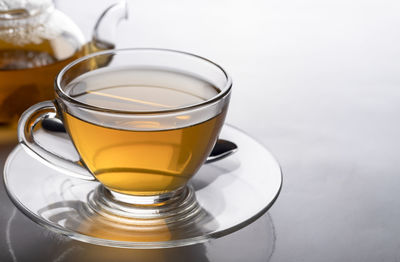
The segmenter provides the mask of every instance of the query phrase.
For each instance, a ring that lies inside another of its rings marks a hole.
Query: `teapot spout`
[[[127,0],[124,0],[112,5],[105,10],[101,15],[97,21],[95,25],[92,37],[91,46],[89,52],[91,53],[102,50],[111,49],[115,48],[116,44],[116,29],[119,23],[123,20],[128,20],[128,7]]]

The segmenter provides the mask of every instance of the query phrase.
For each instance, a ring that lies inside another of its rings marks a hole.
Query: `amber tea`
[[[177,189],[185,185],[189,179],[193,176],[211,151],[226,114],[226,107],[221,113],[204,121],[191,123],[185,126],[174,127],[174,121],[179,119],[170,118],[167,123],[160,121],[152,120],[117,123],[121,128],[109,127],[99,124],[103,121],[97,118],[97,123],[93,123],[82,120],[71,113],[63,112],[63,121],[84,164],[103,185],[116,192],[135,195],[157,195]],[[133,112],[156,112],[194,105],[205,101],[217,95],[219,91],[215,86],[204,80],[182,72],[175,72],[160,68],[124,68],[95,70],[80,76],[68,84],[65,89],[68,96],[85,104],[96,107]],[[192,118],[190,114],[176,118]]]
[[[22,112],[30,106],[41,101],[54,98],[54,79],[57,73],[66,65],[83,54],[77,53],[73,46],[68,45],[62,46],[56,50],[50,41],[43,41],[40,45],[28,44],[23,46],[19,46],[0,40],[0,125],[7,125],[16,123]]]
[[[92,41],[81,47],[73,45],[64,40],[58,38],[57,41],[44,40],[39,44],[28,44],[20,46],[0,40],[0,126],[11,125],[15,125],[23,111],[33,104],[46,100],[54,98],[54,80],[57,74],[62,68],[75,59],[88,53],[103,50],[96,46]]]

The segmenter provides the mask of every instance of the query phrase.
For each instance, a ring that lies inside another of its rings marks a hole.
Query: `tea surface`
[[[69,96],[83,103],[102,108],[127,111],[152,111],[167,110],[197,104],[205,101],[219,93],[218,89],[210,83],[194,76],[178,72],[170,71],[165,69],[149,68],[124,67],[113,69],[104,68],[87,73],[73,80],[65,89]]]

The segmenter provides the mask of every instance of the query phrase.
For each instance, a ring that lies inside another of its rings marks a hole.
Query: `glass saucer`
[[[235,142],[239,149],[236,153],[224,159],[203,166],[191,181],[181,202],[182,209],[178,209],[177,213],[188,212],[192,215],[168,214],[164,219],[142,221],[138,224],[135,218],[118,217],[118,219],[109,218],[105,212],[94,212],[91,207],[96,200],[95,195],[102,191],[102,187],[97,181],[86,181],[64,175],[50,167],[19,145],[9,155],[4,168],[4,178],[6,190],[14,204],[26,215],[35,222],[53,231],[63,234],[80,241],[106,246],[130,248],[161,248],[182,246],[205,242],[210,239],[221,237],[240,229],[251,223],[267,211],[279,194],[282,182],[281,170],[278,163],[268,150],[255,140],[243,132],[229,125],[225,125],[219,137]],[[66,138],[56,138],[63,151],[73,150],[72,145],[67,142]]]

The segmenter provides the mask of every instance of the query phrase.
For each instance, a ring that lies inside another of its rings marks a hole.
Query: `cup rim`
[[[58,96],[64,100],[65,100],[80,107],[100,112],[124,114],[139,114],[143,115],[150,114],[159,114],[180,112],[200,108],[218,101],[230,93],[232,86],[232,80],[229,74],[218,64],[208,59],[198,55],[188,52],[171,49],[157,48],[124,48],[120,49],[113,49],[97,52],[84,56],[73,61],[66,65],[57,75],[55,79],[55,90]],[[135,52],[139,51],[155,51],[169,53],[175,53],[193,57],[209,63],[217,67],[223,73],[226,78],[226,82],[224,86],[218,94],[202,102],[190,105],[170,109],[166,109],[150,111],[132,111],[126,110],[110,109],[83,103],[69,96],[61,87],[61,80],[65,73],[74,66],[84,61],[94,57],[109,54],[113,54]]]

